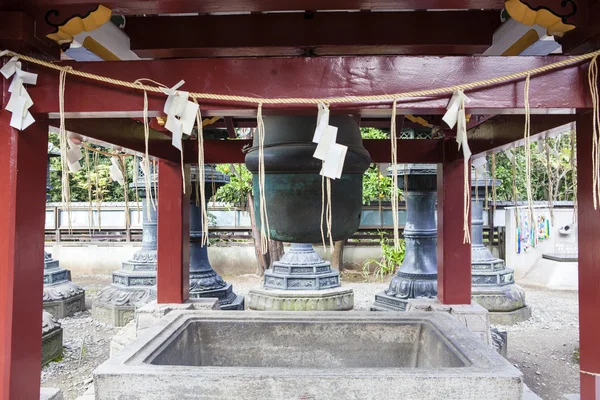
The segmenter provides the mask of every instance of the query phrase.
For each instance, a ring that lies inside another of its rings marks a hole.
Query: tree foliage
[[[569,132],[547,140],[550,151],[550,176],[552,183],[553,201],[562,200],[573,200],[574,187],[573,180],[573,172],[571,166],[571,136]],[[537,142],[531,145],[532,172],[531,177],[533,201],[544,201],[549,199],[548,181],[548,165],[544,143],[542,139],[539,146]],[[513,200],[512,187],[513,183],[512,168],[512,161],[506,153],[496,153],[496,179],[502,180],[496,190],[498,200]],[[527,200],[526,185],[526,177],[525,148],[522,146],[509,153],[514,153],[516,158],[516,178],[517,200]],[[488,165],[491,166],[491,160],[488,159]]]
[[[96,169],[93,165],[94,154],[89,152],[89,156],[91,167],[92,199],[96,199],[96,192],[100,200],[104,202],[120,202],[124,201],[124,188],[119,183],[112,180],[109,172],[111,164],[110,157],[98,153],[98,164]],[[84,202],[88,201],[88,171],[86,170],[85,158],[80,161],[82,166],[81,170],[73,173],[69,172],[69,181],[71,193],[71,201],[76,202]],[[61,201],[61,168],[60,157],[52,157],[50,160],[50,189],[48,193],[50,197],[50,201],[57,202]],[[133,174],[133,157],[126,157],[127,183],[132,184]],[[49,141],[54,147],[59,148],[59,140],[58,135],[51,133],[49,137]],[[135,198],[135,193],[133,189],[128,186],[128,200],[132,202]],[[85,152],[84,148],[81,152]]]
[[[217,166],[217,171],[227,174],[230,178],[230,182],[219,188],[215,194],[215,198],[217,201],[245,206],[247,199],[247,194],[252,191],[252,173],[248,170],[244,164],[222,164]]]

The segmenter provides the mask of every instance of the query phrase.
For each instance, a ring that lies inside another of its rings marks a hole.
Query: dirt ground
[[[577,292],[550,291],[526,287],[527,301],[533,312],[533,317],[527,322],[499,328],[508,331],[508,360],[523,372],[526,383],[530,389],[545,400],[564,400],[564,394],[579,393],[579,384],[578,377],[579,365],[574,359],[574,354],[578,346],[578,313]],[[91,300],[97,291],[110,283],[110,276],[102,275],[79,275],[72,279],[86,290],[86,300],[88,310],[75,316],[61,320],[63,331],[64,358],[60,361],[51,363],[42,369],[42,386],[61,387],[65,400],[72,400],[83,394],[92,382],[92,373],[95,368],[109,357],[110,340],[119,330],[94,321],[90,314]],[[344,286],[355,291],[355,310],[368,310],[376,293],[388,287],[386,282],[367,282],[359,275],[348,275],[344,277]],[[249,290],[260,285],[261,279],[253,275],[224,278],[234,286],[234,291],[240,295],[246,295]]]

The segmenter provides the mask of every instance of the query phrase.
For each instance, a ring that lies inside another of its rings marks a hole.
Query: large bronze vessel
[[[265,197],[271,238],[280,241],[300,243],[316,243],[321,241],[322,177],[319,173],[322,166],[322,161],[313,157],[316,146],[312,141],[316,125],[316,116],[264,116],[265,129],[264,150],[265,174]],[[342,240],[354,234],[359,226],[362,203],[362,183],[363,175],[371,161],[369,153],[363,146],[359,127],[353,118],[347,115],[330,116],[329,124],[338,127],[337,143],[346,145],[348,149],[341,179],[331,180],[332,198],[332,236],[334,240]],[[258,183],[258,138],[255,134],[252,148],[248,150],[246,157],[246,165],[253,174],[253,187],[257,220],[260,225],[259,211],[260,201]]]

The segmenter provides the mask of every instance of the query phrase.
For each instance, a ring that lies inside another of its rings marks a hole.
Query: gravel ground
[[[533,317],[528,321],[512,326],[499,326],[500,329],[508,331],[508,359],[524,373],[526,384],[537,394],[545,400],[563,400],[566,393],[579,393],[578,371],[580,366],[573,360],[573,355],[578,346],[578,313],[577,292],[550,291],[526,287],[527,303],[532,307]],[[89,310],[75,316],[61,320],[64,332],[64,358],[59,362],[53,362],[42,369],[42,385],[62,388],[65,400],[72,400],[83,394],[92,381],[92,370],[108,358],[110,341],[119,330],[93,320]],[[359,275],[349,274],[344,276],[344,287],[351,288],[355,291],[355,310],[368,310],[374,299],[374,294],[388,287],[386,282],[373,281],[367,282]],[[97,291],[110,283],[110,276],[102,275],[73,276],[74,281],[86,289],[86,302],[90,308],[91,300]],[[250,289],[260,285],[261,279],[253,274],[236,277],[225,277],[234,287],[234,291],[240,295],[246,295]]]
[[[509,332],[508,339],[508,359],[523,372],[526,383],[530,389],[545,400],[564,400],[564,394],[579,393],[579,364],[574,359],[574,353],[579,347],[578,296],[577,292],[551,291],[525,287],[527,303],[532,307],[532,318],[522,323],[508,327],[497,327]]]

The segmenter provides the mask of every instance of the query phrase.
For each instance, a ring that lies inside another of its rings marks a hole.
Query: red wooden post
[[[454,160],[444,160],[443,164],[438,165],[437,185],[438,189],[437,222],[438,229],[437,248],[438,270],[438,300],[444,304],[471,304],[471,244],[463,244],[463,190],[464,162],[462,158]],[[469,212],[469,226],[471,216]],[[456,143],[447,143],[454,146]],[[471,190],[469,180],[469,191]]]
[[[592,164],[592,114],[589,112],[577,115],[576,126],[577,152],[577,175],[579,255],[578,265],[579,281],[579,316],[580,338],[580,387],[582,400],[600,400],[600,378],[590,374],[600,374],[600,344],[598,340],[600,332],[600,248],[597,244],[597,239],[600,234],[600,210],[594,210],[592,194],[593,175]]]
[[[38,400],[40,394],[41,334],[44,252],[45,198],[48,131],[47,123],[38,121],[21,133],[10,126],[11,113],[0,110],[0,199],[0,399],[25,399]],[[6,89],[8,85],[4,84],[4,104],[8,99]]]
[[[157,303],[185,303],[189,298],[189,215],[190,187],[183,195],[181,166],[180,164],[167,161],[159,161],[158,195],[158,251],[157,274]],[[189,168],[187,168],[186,177],[189,177]]]

